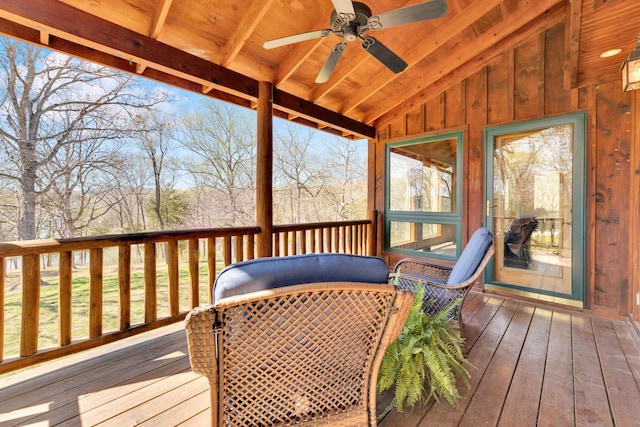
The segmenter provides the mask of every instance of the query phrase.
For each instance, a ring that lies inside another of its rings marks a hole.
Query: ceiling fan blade
[[[362,47],[374,57],[393,72],[395,73],[399,73],[405,70],[408,64],[383,44],[373,37],[365,37],[362,42]]]
[[[370,17],[368,21],[369,28],[375,30],[384,29],[426,20],[438,18],[445,16],[448,8],[446,0],[433,0],[389,11]]]
[[[346,44],[347,43],[343,42],[336,45],[326,60],[315,81],[317,83],[325,83],[329,78],[333,71],[346,48]]]
[[[295,35],[285,37],[268,41],[266,41],[263,45],[264,48],[269,49],[275,48],[303,41],[315,39],[325,37],[333,33],[330,29],[323,29]]]
[[[339,17],[343,19],[348,22],[354,19],[356,15],[355,10],[353,4],[351,0],[332,0],[333,5],[335,10]]]

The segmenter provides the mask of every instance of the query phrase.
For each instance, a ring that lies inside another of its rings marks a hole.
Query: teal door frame
[[[586,226],[586,113],[581,112],[564,115],[485,128],[484,132],[485,152],[485,180],[484,201],[494,201],[494,162],[493,158],[494,150],[494,143],[497,136],[541,129],[553,126],[571,124],[573,131],[572,188],[572,227],[571,290],[570,294],[532,288],[493,280],[494,274],[495,260],[490,262],[485,272],[484,283],[527,292],[559,297],[584,302],[586,272],[585,259],[586,248],[585,244]],[[488,209],[485,213],[485,225],[494,233],[494,222],[493,209]]]

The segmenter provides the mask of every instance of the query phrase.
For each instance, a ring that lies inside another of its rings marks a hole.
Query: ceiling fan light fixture
[[[353,26],[349,26],[344,28],[344,35],[343,37],[346,42],[350,42],[355,41],[358,37],[358,33],[357,29]]]
[[[640,89],[640,34],[639,32],[635,50],[632,51],[627,59],[622,65],[621,69],[622,75],[622,85],[624,91],[630,91]]]

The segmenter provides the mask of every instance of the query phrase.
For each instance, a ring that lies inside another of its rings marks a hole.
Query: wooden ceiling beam
[[[322,125],[326,125],[347,134],[354,134],[360,137],[373,139],[376,135],[376,129],[372,127],[345,116],[340,115],[330,110],[302,99],[278,89],[274,89],[273,96],[274,108],[284,112]]]
[[[155,10],[154,16],[152,20],[151,25],[149,32],[149,38],[157,39],[165,24],[168,14],[169,10],[174,0],[161,0],[160,4]]]
[[[344,102],[340,111],[346,114],[350,113],[372,96],[390,83],[397,79],[402,78],[405,73],[421,61],[476,21],[478,19],[499,5],[502,0],[483,0],[479,1],[475,1],[464,9],[449,18],[445,24],[440,26],[430,37],[425,37],[418,41],[416,43],[411,50],[411,55],[406,56],[413,59],[404,72],[389,77],[389,73],[379,73],[377,78],[372,81],[369,81],[358,90],[357,96],[351,97]],[[528,11],[521,13],[528,14]]]
[[[153,64],[153,68],[187,79],[194,80],[202,84],[211,84],[220,89],[232,92],[236,96],[251,98],[257,97],[257,81],[222,67],[218,65],[120,26],[56,0],[31,0],[27,2],[20,0],[0,0],[0,17],[34,28],[44,28],[54,35],[91,48],[99,50],[135,63],[148,65]]]
[[[50,35],[48,48],[134,74],[139,70],[146,77],[199,93],[205,88],[209,90],[207,95],[220,100],[248,107],[258,98],[258,81],[120,26],[56,0],[0,0],[0,33],[37,45],[42,45],[40,35],[43,31]],[[275,108],[303,117],[309,122],[325,124],[338,132],[368,138],[375,138],[375,128],[359,122],[295,96],[276,90],[273,101]]]
[[[374,120],[376,126],[380,126],[397,118],[397,111],[401,112],[411,110],[416,105],[424,104],[428,100],[440,94],[466,78],[478,72],[500,54],[512,50],[524,42],[534,34],[538,34],[562,22],[565,18],[565,10],[563,4],[556,4],[548,13],[541,16],[515,31],[508,37],[501,40],[484,51],[479,53],[473,58],[451,72],[412,96],[408,96],[395,106],[396,110],[388,111]],[[434,67],[446,66],[446,61],[439,61],[433,64]]]
[[[240,23],[236,27],[236,28],[227,41],[221,52],[221,66],[228,67],[240,52],[246,41],[253,32],[271,6],[272,6],[275,0],[254,0],[249,8],[245,12]]]

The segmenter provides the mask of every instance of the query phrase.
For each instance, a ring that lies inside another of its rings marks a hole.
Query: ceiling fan
[[[315,81],[317,83],[323,83],[327,81],[346,48],[346,43],[354,41],[359,38],[362,40],[361,45],[364,49],[394,73],[402,72],[407,66],[406,62],[375,38],[364,35],[370,30],[377,30],[443,17],[447,11],[446,0],[432,0],[378,14],[373,16],[369,7],[363,3],[349,0],[331,0],[335,10],[331,13],[330,28],[285,37],[265,42],[263,46],[267,49],[279,47],[303,41],[325,37],[334,34],[344,39],[335,46],[326,60]]]

